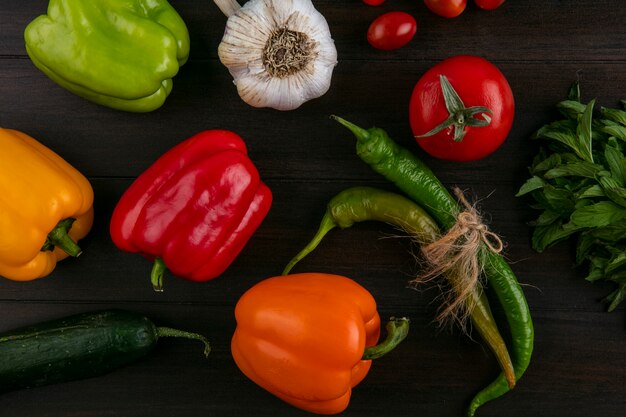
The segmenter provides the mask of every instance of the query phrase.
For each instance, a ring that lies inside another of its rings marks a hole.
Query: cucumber
[[[164,327],[157,327],[147,318],[140,314],[123,310],[105,310],[79,314],[45,322],[2,333],[0,333],[0,392],[3,392],[92,377],[105,374],[135,361],[149,353],[155,346],[160,337],[182,337],[202,341],[205,346],[205,356],[210,352],[210,346],[206,338],[201,335]]]

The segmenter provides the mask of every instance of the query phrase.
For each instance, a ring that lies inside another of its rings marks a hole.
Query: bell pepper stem
[[[241,7],[239,3],[235,0],[214,0],[214,2],[226,17],[229,17],[236,13]]]
[[[207,338],[201,335],[196,333],[188,332],[176,329],[167,327],[157,327],[157,338],[166,337],[170,337],[185,338],[193,340],[198,340],[204,344],[204,354],[207,358],[211,350],[210,344]]]
[[[375,346],[367,347],[363,353],[362,360],[370,360],[379,358],[385,355],[391,351],[407,337],[409,329],[409,324],[410,320],[406,317],[402,318],[394,318],[392,317],[386,326],[387,336],[383,342]]]
[[[69,235],[68,233],[75,220],[74,218],[68,218],[59,222],[52,231],[48,234],[46,242],[42,248],[42,250],[53,250],[56,246],[72,257],[77,257],[83,252],[80,248]]]
[[[164,262],[161,258],[156,258],[154,261],[152,270],[151,271],[151,280],[153,287],[154,291],[159,292],[163,292],[163,276],[167,268]]]
[[[323,218],[317,232],[311,241],[295,256],[291,260],[287,265],[283,271],[281,275],[287,275],[296,264],[314,250],[321,242],[326,234],[331,230],[338,226],[335,222],[330,214],[326,213]]]

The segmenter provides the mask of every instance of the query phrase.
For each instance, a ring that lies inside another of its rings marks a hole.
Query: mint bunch
[[[576,260],[577,265],[588,264],[589,272],[586,279],[590,281],[606,280],[614,282],[618,287],[605,298],[609,311],[613,311],[626,296],[626,157],[626,101],[622,100],[622,109],[602,108],[594,115],[595,99],[586,104],[581,103],[579,83],[575,83],[571,88],[567,99],[557,104],[557,109],[565,117],[540,128],[532,137],[545,142],[529,169],[531,176],[520,189],[517,196],[531,195],[535,202],[531,207],[542,211],[539,217],[530,224],[533,228],[532,248],[540,252],[557,243],[572,237],[577,237]]]

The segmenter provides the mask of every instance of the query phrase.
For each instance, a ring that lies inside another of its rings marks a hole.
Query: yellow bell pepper
[[[78,171],[54,152],[26,134],[15,130],[0,128],[0,276],[13,280],[26,281],[44,277],[52,272],[57,262],[69,256],[77,256],[82,252],[75,242],[87,235],[93,223],[93,190],[88,180]]]

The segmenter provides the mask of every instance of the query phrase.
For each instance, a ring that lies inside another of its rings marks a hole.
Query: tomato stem
[[[466,133],[466,127],[481,127],[488,126],[491,122],[492,110],[484,106],[476,106],[466,107],[462,100],[445,75],[440,75],[440,83],[444,100],[449,117],[440,124],[425,134],[414,136],[420,138],[432,136],[452,126],[454,134],[454,141],[458,142],[462,141]],[[482,118],[475,117],[480,115]]]

